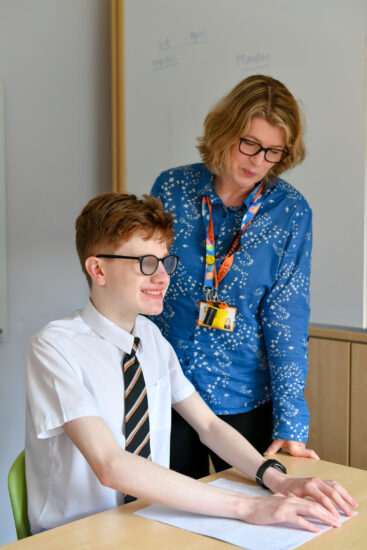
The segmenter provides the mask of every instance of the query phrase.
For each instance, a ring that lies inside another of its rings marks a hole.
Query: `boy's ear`
[[[103,267],[103,262],[101,259],[94,256],[89,256],[85,261],[85,266],[86,270],[93,281],[99,286],[105,286],[106,280],[105,273]]]

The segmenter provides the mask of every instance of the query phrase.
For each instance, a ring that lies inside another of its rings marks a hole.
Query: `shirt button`
[[[228,215],[224,212],[222,215],[223,218],[226,218],[227,216]]]
[[[217,240],[218,240],[218,235],[214,235],[214,239]]]
[[[186,366],[190,364],[190,360],[188,359],[187,358],[184,362],[184,363]]]
[[[194,335],[191,335],[189,338],[190,341],[194,341]]]

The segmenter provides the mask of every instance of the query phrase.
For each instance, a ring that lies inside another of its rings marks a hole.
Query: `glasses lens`
[[[151,275],[156,271],[158,264],[158,258],[153,255],[147,255],[142,258],[141,265],[141,270],[144,275]]]
[[[175,271],[178,263],[178,259],[177,257],[173,255],[169,255],[163,259],[163,263],[164,267],[169,275],[172,275]]]
[[[281,161],[285,153],[284,151],[275,149],[268,149],[265,154],[265,159],[270,162],[275,163]]]
[[[261,145],[255,142],[245,139],[247,140],[241,140],[240,143],[240,151],[244,154],[249,156],[253,156],[257,154],[261,149]]]

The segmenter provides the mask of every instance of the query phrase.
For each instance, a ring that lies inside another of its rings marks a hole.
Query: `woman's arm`
[[[302,199],[293,212],[288,228],[288,236],[278,267],[276,280],[263,299],[259,310],[260,322],[265,341],[271,382],[274,422],[273,437],[275,441],[266,453],[277,452],[282,445],[292,454],[299,456],[309,456],[304,444],[307,440],[308,434],[309,413],[304,396],[304,392],[308,368],[308,329],[310,308],[309,299],[309,292],[312,240],[312,214],[306,202]],[[292,443],[302,443],[301,447]]]

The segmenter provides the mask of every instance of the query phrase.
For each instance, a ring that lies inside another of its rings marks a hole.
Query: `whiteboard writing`
[[[253,54],[239,53],[235,54],[236,65],[241,69],[245,71],[252,71],[269,67],[271,63],[271,54],[267,53],[259,52],[259,51]]]
[[[172,50],[176,50],[176,53],[171,55],[160,56],[159,53],[152,59],[152,68],[153,72],[158,70],[170,68],[181,64],[182,60],[178,55],[177,50],[181,50],[200,45],[206,44],[209,42],[208,38],[208,34],[206,29],[189,30],[185,36],[184,36],[182,41],[177,41],[167,36],[159,40],[157,44],[158,52],[164,52]]]
[[[188,32],[187,35],[182,42],[175,42],[170,38],[166,37],[158,42],[158,47],[160,50],[177,49],[193,46],[200,44],[204,44],[208,43],[207,33],[206,28],[202,30],[193,30]]]
[[[155,71],[172,67],[178,65],[179,63],[174,55],[165,55],[164,57],[156,58],[152,60],[152,70]]]

